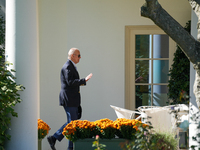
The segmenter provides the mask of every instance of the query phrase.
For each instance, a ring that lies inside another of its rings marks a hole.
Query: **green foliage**
[[[137,132],[136,135],[136,140],[131,143],[132,145],[130,148],[134,150],[140,150],[138,149],[148,150],[149,144],[149,140],[148,140],[151,134],[149,134],[148,129],[144,129],[140,127],[139,130],[141,132]]]
[[[99,134],[100,138],[105,139],[111,139],[115,137],[116,129],[112,127],[108,127],[102,130],[102,128],[98,126],[96,126],[97,131],[98,131],[100,132],[96,132]]]
[[[0,56],[2,56],[0,62],[1,67],[3,65],[5,64],[3,64],[5,61],[5,55],[4,57],[5,53],[5,20],[3,16],[0,16]]]
[[[193,122],[193,123],[197,125],[194,129],[196,132],[197,130],[196,135],[192,136],[192,141],[195,141],[193,142],[192,143],[192,144],[190,148],[192,150],[200,150],[200,132],[199,134],[200,126],[200,118],[199,120],[200,113],[199,111],[195,111],[191,106],[190,108],[190,112],[191,116],[190,118]],[[194,144],[195,142],[195,146]]]
[[[99,135],[96,135],[96,138],[92,145],[92,147],[96,147],[95,150],[104,150],[106,146],[105,144],[101,144],[99,141]]]
[[[21,91],[25,88],[21,85],[19,85],[15,82],[15,78],[12,74],[12,72],[16,72],[14,70],[10,71],[7,68],[8,65],[11,65],[7,62],[5,62],[3,66],[2,64],[0,67],[0,120],[1,124],[0,129],[0,148],[3,148],[4,143],[6,139],[10,139],[10,135],[7,134],[6,131],[8,129],[11,122],[11,116],[16,117],[18,116],[13,107],[18,103],[21,101],[18,91]],[[3,57],[0,57],[0,61],[2,58]]]
[[[124,138],[122,137],[126,137],[126,139],[132,140],[136,139],[135,138],[134,134],[136,133],[136,129],[133,128],[133,126],[130,126],[122,125],[120,129],[119,130],[122,135],[121,137]]]
[[[38,129],[38,139],[43,139],[48,133],[48,131],[43,129]]]
[[[174,52],[174,57],[172,67],[169,71],[169,75],[170,77],[168,86],[169,88],[168,97],[170,100],[169,104],[180,104],[180,103],[184,104],[188,104],[189,100],[187,97],[187,99],[181,98],[180,100],[179,96],[181,91],[185,91],[189,96],[189,92],[190,68],[190,62],[187,57],[183,52],[179,46],[177,46],[177,49],[175,53]],[[189,33],[190,31],[191,23],[190,21],[186,24],[185,28]]]
[[[178,140],[179,139],[175,138],[175,134],[171,132],[158,132],[154,133],[151,137],[150,142],[150,149],[159,150],[163,149],[166,150],[174,150],[178,149]]]
[[[140,128],[140,133],[139,131],[136,135],[136,139],[133,141],[128,141],[125,143],[125,147],[123,144],[123,150],[159,150],[177,150],[178,148],[178,140],[179,139],[175,138],[175,133],[171,132],[164,132],[148,130],[143,128]]]
[[[5,47],[4,49],[5,41],[5,22],[3,17],[0,17],[0,123],[1,121],[0,130],[0,150],[4,150],[4,144],[6,139],[10,140],[11,136],[5,132],[8,129],[11,122],[11,116],[16,117],[17,117],[17,113],[15,112],[13,107],[18,103],[21,101],[18,91],[22,91],[24,88],[22,85],[16,84],[15,79],[17,79],[13,76],[14,70],[8,70],[7,67],[12,64],[8,62],[5,62]]]

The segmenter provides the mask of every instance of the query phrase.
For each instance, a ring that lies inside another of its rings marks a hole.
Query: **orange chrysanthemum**
[[[113,121],[109,119],[105,118],[106,119],[95,120],[97,121],[92,122],[85,120],[76,120],[72,121],[65,127],[63,131],[63,135],[68,139],[72,141],[75,141],[79,139],[94,137],[98,134],[100,137],[101,138],[114,138],[116,134],[119,138],[133,139],[136,132],[139,131],[138,128],[139,127],[145,128],[148,126],[140,121],[133,119],[118,118],[117,120]]]
[[[51,129],[48,124],[43,121],[44,120],[38,119],[38,139],[42,139],[48,134],[50,129]]]

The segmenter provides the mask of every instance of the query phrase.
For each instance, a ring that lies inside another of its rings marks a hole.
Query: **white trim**
[[[132,110],[135,110],[135,103],[134,98],[135,100],[135,93],[132,91],[135,91],[135,82],[135,72],[134,61],[135,55],[134,51],[135,47],[135,42],[131,42],[135,40],[135,35],[138,34],[164,34],[166,33],[157,26],[153,25],[149,25],[147,26],[126,26],[125,29],[125,108]],[[169,70],[173,61],[173,55],[175,50],[175,46],[176,44],[171,40],[173,39],[169,38],[169,51],[170,49],[169,55],[169,59],[161,58],[163,59],[155,59],[158,60],[169,60]],[[168,85],[166,84],[160,83],[162,84],[155,84],[158,85]],[[140,83],[139,85],[145,85],[141,83]],[[150,60],[148,59],[147,59],[145,60]]]

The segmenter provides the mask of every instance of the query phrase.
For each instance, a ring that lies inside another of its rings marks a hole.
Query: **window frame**
[[[135,42],[131,42],[131,41],[135,41],[135,35],[160,34],[167,34],[157,26],[155,25],[145,25],[143,26],[125,26],[125,107],[126,109],[135,110],[135,92],[132,91],[135,91],[135,66],[134,68],[135,62],[135,53]],[[171,65],[173,61],[173,55],[176,49],[176,44],[169,36],[169,70],[171,67]],[[163,85],[162,82],[161,84],[157,84],[159,85]],[[164,59],[159,59],[162,60]]]

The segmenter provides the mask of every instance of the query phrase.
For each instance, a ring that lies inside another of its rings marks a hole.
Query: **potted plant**
[[[42,148],[42,147],[41,143],[43,138],[48,134],[50,129],[51,129],[48,124],[43,121],[44,120],[38,119],[38,150],[41,150]]]
[[[65,127],[63,131],[63,135],[68,139],[74,142],[74,149],[77,150],[82,148],[83,147],[88,150],[92,150],[91,142],[92,144],[97,134],[100,137],[99,142],[100,142],[104,145],[106,145],[106,149],[110,149],[121,150],[120,143],[124,142],[128,140],[136,139],[136,133],[140,132],[139,128],[147,129],[149,126],[145,124],[140,121],[134,119],[130,119],[118,118],[117,120],[113,121],[109,119],[106,118],[104,119],[97,120],[93,122],[85,120],[78,120],[72,121]]]

